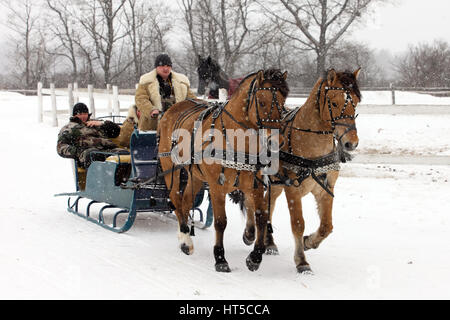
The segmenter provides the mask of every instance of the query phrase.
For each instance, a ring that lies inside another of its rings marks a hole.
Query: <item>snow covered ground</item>
[[[286,203],[283,197],[277,202],[274,220],[274,235],[280,251],[280,256],[265,256],[259,270],[251,273],[244,264],[250,249],[242,243],[244,221],[236,206],[228,202],[229,221],[225,236],[226,255],[233,272],[229,274],[215,273],[213,253],[214,229],[198,230],[194,239],[195,253],[187,257],[178,248],[176,221],[154,214],[140,214],[134,226],[126,234],[115,234],[66,212],[66,199],[52,197],[57,193],[74,190],[70,161],[56,156],[56,135],[65,121],[60,119],[59,128],[51,127],[51,120],[46,117],[43,124],[37,124],[37,99],[12,93],[0,92],[0,110],[3,121],[0,132],[3,143],[0,164],[3,180],[0,186],[0,299],[318,299],[450,299],[450,269],[450,136],[450,113],[392,114],[375,114],[361,110],[357,122],[360,144],[357,155],[375,160],[380,154],[410,159],[397,164],[356,161],[344,165],[335,190],[334,231],[318,250],[310,250],[306,254],[315,275],[297,275],[293,258],[293,242]],[[436,98],[426,95],[399,93],[397,104],[450,105],[449,98]],[[308,195],[303,202],[307,234],[319,227],[314,200]],[[363,93],[367,104],[388,105],[378,93]],[[436,157],[442,160],[439,165],[415,161],[423,156]],[[66,102],[62,98],[58,100],[60,106]],[[46,109],[50,108],[46,97]]]

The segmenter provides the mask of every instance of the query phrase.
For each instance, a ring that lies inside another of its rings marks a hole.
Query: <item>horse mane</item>
[[[263,83],[267,83],[266,82],[270,83],[272,87],[279,89],[281,94],[286,98],[289,92],[289,87],[286,81],[283,76],[283,73],[278,69],[271,68],[271,69],[264,70],[260,70],[256,72],[250,74],[243,78],[240,82],[238,86],[238,87],[242,85],[245,81],[259,73],[261,71],[265,72],[264,73],[264,79]]]
[[[353,92],[358,98],[361,101],[362,96],[358,85],[357,80],[352,72],[346,70],[342,72],[336,72],[337,76],[342,85],[345,89]],[[324,79],[326,79],[326,75],[325,75]],[[326,74],[328,73],[328,71],[327,70]]]
[[[286,98],[289,92],[289,87],[285,79],[284,78],[283,73],[278,69],[271,68],[264,71],[264,81],[262,82],[269,82],[272,86],[273,87],[279,90],[282,95]]]

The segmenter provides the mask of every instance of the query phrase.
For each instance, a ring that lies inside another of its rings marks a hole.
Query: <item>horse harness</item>
[[[190,169],[204,150],[196,152],[194,144],[196,135],[202,124],[208,117],[212,118],[211,125],[209,129],[210,133],[207,140],[202,143],[202,146],[212,143],[213,132],[219,117],[221,130],[228,147],[230,145],[223,119],[224,114],[241,127],[248,130],[251,129],[247,124],[237,120],[226,108],[228,102],[199,103],[197,100],[186,99],[194,103],[193,107],[180,114],[175,125],[174,130],[180,128],[185,121],[202,110],[195,121],[191,136],[191,156],[190,160],[183,163],[174,164],[174,169],[189,165]],[[247,95],[245,111],[248,112],[252,105],[255,104],[257,120],[257,126],[260,128],[273,128],[265,123],[274,123],[282,121],[275,119],[269,119],[276,107],[280,115],[284,113],[284,105],[280,105],[277,98],[276,93],[278,89],[274,87],[256,87],[256,77],[251,83]],[[257,176],[257,172],[266,166],[260,160],[258,155],[253,155],[246,153],[240,153],[235,151],[231,156],[229,151],[211,149],[211,157],[219,160],[222,167],[218,180],[218,184],[223,185],[225,182],[224,168],[230,168],[238,171],[234,183],[235,188],[239,186],[240,171],[254,172],[254,187],[257,188],[258,182],[263,183],[267,187],[267,178],[261,179]],[[259,102],[256,93],[262,90],[272,92],[271,108],[268,114],[268,118],[261,118],[258,106]],[[158,157],[166,157],[171,156],[172,152],[176,145],[178,137],[173,137],[171,152],[158,153]],[[201,172],[200,166],[196,163],[197,168]],[[225,160],[226,153],[228,155]],[[243,161],[239,160],[246,159]]]
[[[348,89],[343,87],[331,87],[325,86],[324,101],[327,105],[330,117],[331,130],[320,131],[293,127],[293,123],[295,118],[301,107],[291,110],[282,120],[289,125],[283,128],[283,132],[288,128],[287,138],[288,152],[280,151],[280,160],[283,161],[284,176],[279,174],[275,175],[279,180],[271,182],[274,184],[282,184],[288,186],[300,186],[303,181],[310,176],[329,194],[334,197],[328,185],[326,173],[332,170],[340,171],[340,162],[345,162],[351,159],[351,155],[343,150],[340,143],[343,137],[349,132],[357,129],[355,124],[351,125],[337,121],[344,119],[350,119],[355,120],[357,116],[343,114],[350,102],[356,111],[356,105],[355,105]],[[334,151],[329,154],[314,160],[305,158],[294,154],[292,147],[291,135],[293,130],[321,135],[334,135],[333,144]],[[346,100],[339,116],[333,117],[331,100],[328,96],[328,90],[343,90],[346,94]],[[336,126],[343,126],[348,127],[341,136],[336,136],[335,131]],[[320,94],[324,83],[324,79],[320,85],[317,94],[316,104],[320,109]],[[287,170],[296,174],[296,178],[292,180],[288,176]],[[338,142],[337,148],[336,141]]]

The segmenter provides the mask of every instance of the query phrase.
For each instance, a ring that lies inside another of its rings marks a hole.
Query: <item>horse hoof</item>
[[[231,268],[230,270],[228,263],[226,262],[222,263],[217,263],[215,266],[216,271],[219,272],[223,272],[227,273],[231,272]]]
[[[270,246],[266,248],[266,250],[265,254],[268,255],[279,255],[279,253],[278,249],[276,245],[272,245],[274,246]]]
[[[252,245],[255,239],[254,235],[253,238],[251,238],[247,237],[245,232],[244,231],[243,238],[243,242],[248,246]]]
[[[184,244],[181,244],[180,247],[181,251],[187,255],[191,255],[193,252],[194,251],[190,249],[188,245]]]
[[[248,269],[253,272],[258,270],[258,269],[260,265],[260,263],[256,263],[251,260],[250,255],[248,258],[247,256],[246,262]]]
[[[297,269],[298,273],[308,275],[313,275],[313,272],[309,265],[301,265],[297,266]]]

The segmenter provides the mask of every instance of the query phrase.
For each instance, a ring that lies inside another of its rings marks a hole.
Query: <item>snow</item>
[[[336,187],[333,217],[334,231],[317,250],[306,251],[306,256],[313,270],[314,275],[301,275],[296,272],[293,256],[294,247],[286,202],[283,196],[277,201],[274,218],[274,237],[280,251],[280,256],[265,256],[259,270],[251,273],[244,262],[251,249],[242,243],[242,234],[245,223],[236,206],[227,200],[228,224],[225,234],[226,256],[232,270],[230,274],[215,273],[213,256],[214,228],[195,231],[193,256],[185,256],[178,247],[176,221],[156,214],[142,213],[132,228],[124,235],[111,232],[66,212],[66,198],[52,196],[57,193],[74,191],[71,162],[56,155],[56,137],[60,128],[67,121],[61,116],[58,127],[51,127],[51,119],[46,116],[43,124],[37,124],[37,98],[0,91],[0,105],[3,121],[0,131],[3,143],[0,165],[2,172],[0,211],[0,299],[317,299],[449,299],[450,271],[450,217],[449,213],[450,175],[450,113],[384,114],[365,112],[362,106],[357,122],[360,145],[356,154],[374,159],[371,163],[356,161],[344,165]],[[303,202],[307,234],[315,231],[319,223],[313,198],[307,195]],[[421,94],[420,104],[450,105],[448,98],[437,98]],[[363,93],[367,104],[388,105],[380,97],[380,93]],[[419,103],[415,94],[398,93],[398,104]],[[440,165],[417,163],[421,156],[433,156],[443,160]],[[401,164],[390,164],[381,155],[410,159]],[[49,100],[45,98],[45,109],[49,111]],[[63,105],[65,100],[59,97],[58,104]]]

